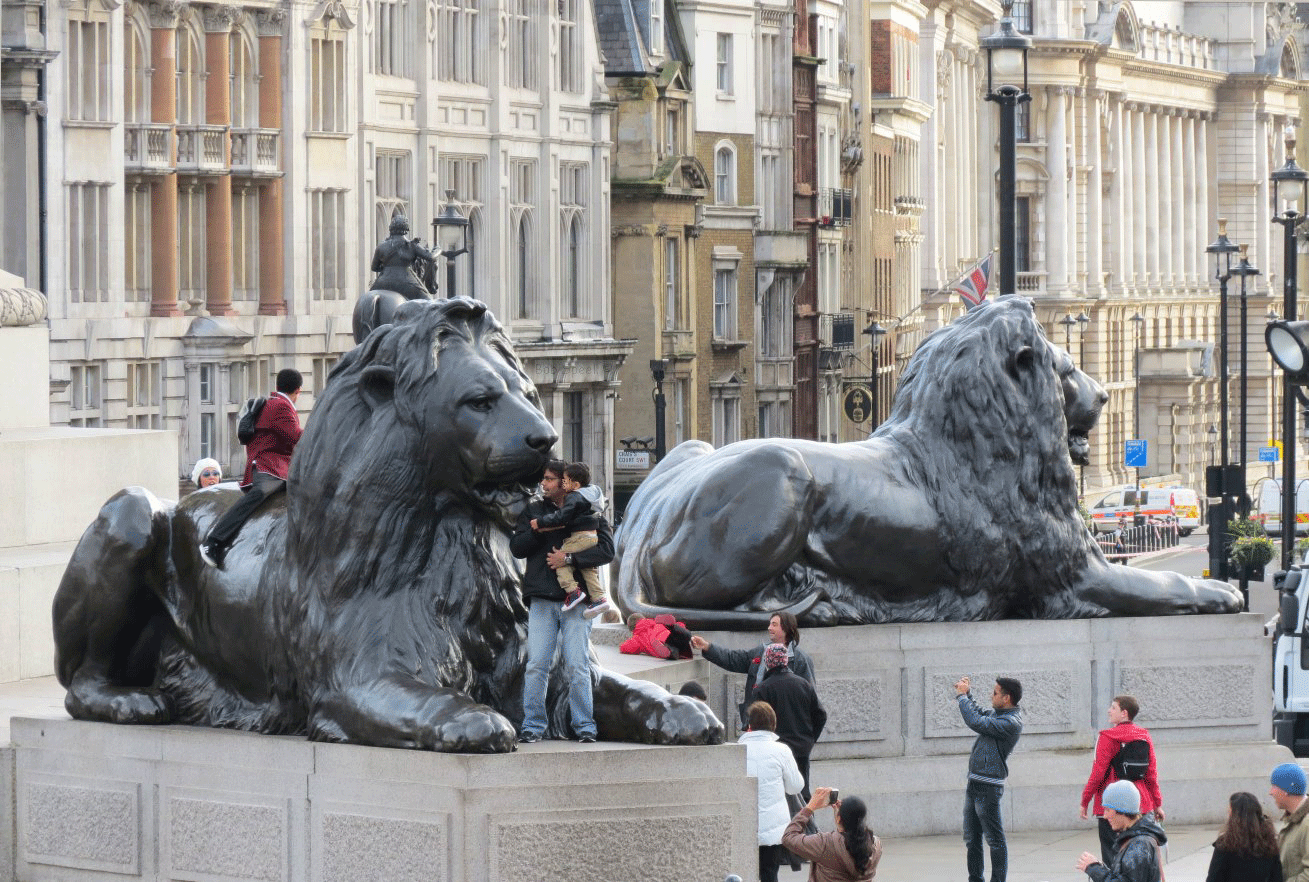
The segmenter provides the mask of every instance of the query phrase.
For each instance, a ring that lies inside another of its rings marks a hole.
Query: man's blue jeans
[[[985,882],[982,846],[983,837],[990,851],[992,882],[1005,882],[1007,875],[1007,848],[1002,824],[1000,803],[1004,787],[970,780],[967,784],[963,817],[963,833],[967,851],[967,865],[969,882]]]
[[[549,676],[557,648],[561,651],[565,674],[568,683],[570,716],[574,736],[597,736],[593,715],[593,698],[589,652],[589,635],[592,621],[583,616],[584,607],[580,605],[566,612],[561,610],[561,602],[532,597],[530,603],[528,626],[528,658],[523,697],[523,732],[545,736],[548,725],[546,702]]]

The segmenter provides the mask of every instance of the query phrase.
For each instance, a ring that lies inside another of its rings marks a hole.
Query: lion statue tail
[[[692,630],[759,630],[767,627],[771,617],[780,613],[793,613],[799,620],[820,602],[826,599],[825,591],[816,590],[797,601],[775,609],[761,610],[749,610],[737,609],[721,610],[671,607],[647,603],[641,599],[635,580],[620,579],[614,596],[625,617],[635,613],[647,618],[669,613]]]

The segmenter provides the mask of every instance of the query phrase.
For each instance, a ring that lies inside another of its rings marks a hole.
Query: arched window
[[[730,144],[722,144],[715,150],[715,200],[718,205],[730,205],[735,203],[736,193],[736,161],[735,152]]]
[[[250,34],[241,27],[232,32],[229,42],[230,115],[232,128],[257,128],[259,119],[258,100],[258,82],[257,57]]]
[[[176,120],[179,125],[198,125],[204,123],[204,87],[205,65],[198,29],[193,21],[183,18],[176,27]]]
[[[574,215],[567,221],[564,239],[564,252],[562,256],[563,294],[565,311],[569,317],[579,317],[583,315],[582,266],[582,222],[580,216]]]
[[[517,318],[524,319],[533,317],[534,305],[532,296],[530,272],[531,262],[530,217],[526,212],[516,214],[513,222],[514,226],[512,262],[512,289],[515,301]]]
[[[151,64],[149,52],[148,27],[136,15],[128,15],[125,20],[124,99],[124,111],[125,123],[144,123],[150,121],[150,82],[149,75]]]
[[[1289,39],[1283,46],[1280,59],[1279,69],[1279,76],[1290,79],[1298,79],[1298,67],[1294,50]]]

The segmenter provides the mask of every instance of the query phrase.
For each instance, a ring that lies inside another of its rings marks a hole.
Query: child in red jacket
[[[661,614],[651,619],[635,612],[627,621],[634,635],[620,645],[620,652],[627,654],[647,654],[660,659],[677,658],[686,659],[692,657],[690,642],[690,633],[681,622],[677,622],[671,614]]]

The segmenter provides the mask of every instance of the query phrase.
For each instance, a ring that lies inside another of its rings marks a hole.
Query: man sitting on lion
[[[1227,583],[1109,565],[1079,515],[1074,462],[1087,462],[1088,436],[1108,395],[1045,336],[1029,300],[1001,297],[928,336],[902,375],[887,421],[868,440],[837,445],[789,438],[741,441],[717,450],[699,440],[682,443],[658,464],[630,501],[618,538],[618,601],[625,613],[671,613],[696,628],[759,628],[771,613],[790,610],[806,625],[1136,615],[1239,611],[1241,595]]]

